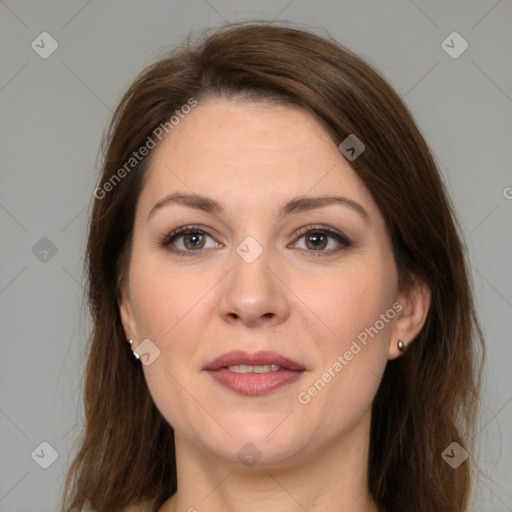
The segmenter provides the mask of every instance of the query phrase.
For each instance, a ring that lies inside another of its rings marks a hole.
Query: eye
[[[313,256],[329,255],[352,246],[351,240],[341,233],[329,227],[321,226],[313,226],[309,225],[300,229],[294,234],[298,239],[294,246],[307,251]],[[214,240],[212,236],[198,226],[182,226],[173,231],[162,238],[159,243],[161,247],[168,251],[181,256],[191,256],[205,249],[222,247],[222,245]],[[207,245],[209,238],[211,241],[210,245]],[[299,242],[304,239],[303,245]]]
[[[351,240],[341,233],[329,227],[319,226],[307,226],[297,231],[295,234],[300,240],[304,239],[303,248],[297,241],[296,245],[300,248],[308,251],[311,253],[319,253],[314,255],[319,255],[323,253],[331,254],[348,247],[352,246]]]
[[[168,251],[181,255],[189,255],[191,253],[214,247],[218,247],[222,244],[217,243],[212,237],[198,226],[183,226],[178,228],[167,235],[160,241],[160,245]],[[214,243],[207,247],[207,239],[211,239]]]

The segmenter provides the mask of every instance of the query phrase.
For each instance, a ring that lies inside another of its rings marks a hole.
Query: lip
[[[299,379],[307,368],[292,360],[272,351],[261,351],[250,354],[240,350],[236,350],[221,355],[206,365],[203,369],[217,382],[223,386],[239,394],[247,396],[261,396],[272,392]],[[278,365],[280,370],[264,373],[239,373],[231,371],[228,367],[237,365]]]
[[[302,365],[275,352],[269,351],[260,351],[250,354],[240,350],[234,350],[221,355],[206,365],[203,369],[206,370],[215,371],[229,366],[245,364],[243,365],[277,365],[287,370],[296,371],[304,371],[305,369]]]

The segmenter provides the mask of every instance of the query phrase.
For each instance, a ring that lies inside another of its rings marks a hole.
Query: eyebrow
[[[366,223],[370,224],[370,217],[366,209],[358,203],[350,199],[339,196],[319,196],[315,197],[298,197],[292,199],[280,207],[279,212],[279,219],[287,215],[305,212],[334,204],[342,205],[350,208],[358,213],[362,216]],[[153,206],[148,215],[147,220],[158,210],[166,206],[176,204],[203,211],[210,214],[222,215],[224,212],[222,205],[217,201],[208,197],[196,194],[173,193],[166,196],[160,200]]]

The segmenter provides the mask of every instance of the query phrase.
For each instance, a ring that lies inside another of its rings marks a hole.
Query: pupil
[[[325,235],[315,234],[308,236],[309,241],[314,245],[312,246],[316,248],[321,247],[321,248],[325,247],[326,238]]]
[[[190,234],[185,237],[185,244],[187,247],[189,243],[190,244],[192,248],[202,247],[204,244],[201,244],[201,239],[202,235],[195,233],[197,234]]]

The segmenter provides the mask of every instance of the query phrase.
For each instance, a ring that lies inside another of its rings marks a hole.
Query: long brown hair
[[[469,510],[472,448],[484,340],[475,313],[464,244],[459,223],[432,156],[409,111],[386,81],[361,59],[332,40],[305,31],[269,23],[252,23],[224,26],[194,42],[189,41],[142,72],[122,98],[104,140],[104,164],[91,218],[87,252],[88,298],[93,324],[85,376],[85,426],[64,487],[63,500],[65,511],[117,512],[146,501],[155,512],[177,488],[173,431],[152,402],[142,371],[127,345],[119,314],[119,287],[129,264],[135,209],[152,153],[124,173],[118,172],[155,131],[193,98],[199,102],[212,97],[236,97],[298,105],[312,113],[325,127],[337,145],[352,134],[365,143],[365,151],[351,163],[383,213],[392,241],[401,291],[410,285],[412,275],[424,281],[431,290],[431,304],[425,325],[404,357],[389,362],[373,404],[368,477],[369,490],[380,507],[385,511],[458,512]],[[455,470],[442,459],[442,452],[454,441],[469,451],[470,458]]]

